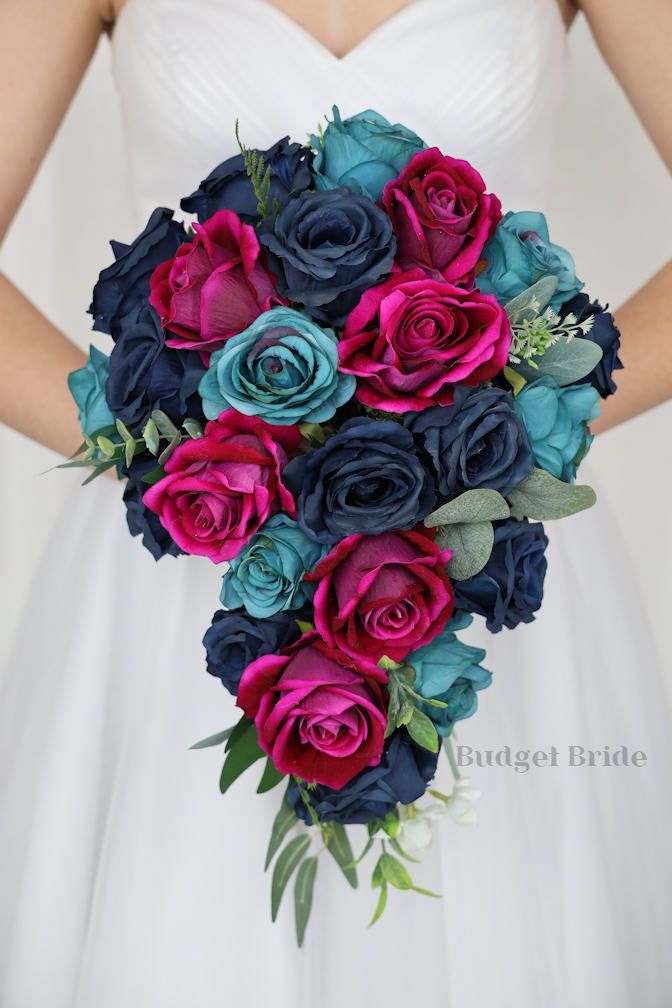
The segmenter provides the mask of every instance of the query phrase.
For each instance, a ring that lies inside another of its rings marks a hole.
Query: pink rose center
[[[302,743],[334,756],[348,756],[357,751],[368,736],[368,722],[357,705],[337,691],[326,686],[314,690],[295,711],[299,738]]]

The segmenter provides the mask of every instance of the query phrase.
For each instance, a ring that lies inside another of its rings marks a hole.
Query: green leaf
[[[374,843],[373,837],[369,837],[361,854],[351,863],[353,867],[357,866],[364,859],[371,849]]]
[[[446,567],[450,577],[456,580],[466,580],[481,571],[490,558],[494,541],[494,532],[491,520],[469,524],[458,524],[442,527],[436,540],[441,549],[450,549],[453,554]]]
[[[552,275],[548,275],[543,277],[534,284],[506,303],[504,309],[512,325],[522,323],[526,317],[530,320],[543,312],[550,302],[557,288],[558,278]]]
[[[232,727],[226,743],[225,751],[228,752],[238,741],[247,730],[252,722],[244,713],[238,722]]]
[[[137,446],[137,442],[131,437],[125,440],[125,462],[127,467],[130,466],[133,460]]]
[[[383,880],[397,888],[403,890],[413,889],[413,882],[405,866],[396,858],[387,852],[382,854],[379,862]]]
[[[412,717],[407,726],[407,729],[412,739],[420,746],[434,753],[438,752],[439,748],[439,741],[436,729],[432,721],[427,715],[416,709]]]
[[[373,889],[381,886],[384,884],[384,880],[381,863],[382,855],[380,856],[373,869],[371,879],[371,885]]]
[[[284,780],[286,775],[278,771],[270,758],[267,758],[263,773],[257,789],[257,793],[264,793],[272,789]]]
[[[508,366],[503,369],[503,375],[504,377],[511,387],[514,397],[520,393],[527,383],[526,379],[513,368]]]
[[[142,481],[148,485],[153,485],[165,477],[166,473],[162,467],[157,467],[146,474],[142,477]]]
[[[154,420],[150,417],[146,424],[142,433],[147,447],[150,453],[157,457],[159,453],[160,448],[159,443],[159,434]]]
[[[595,491],[587,485],[569,484],[557,479],[543,469],[534,469],[530,476],[509,493],[512,517],[519,519],[525,517],[542,521],[563,518],[591,507],[596,501]]]
[[[415,892],[429,897],[442,899],[441,894],[433,892],[424,888],[413,885],[410,889]]]
[[[226,729],[211,736],[205,738],[197,742],[190,746],[191,750],[203,749],[218,746],[224,743],[229,737],[233,730],[233,726]]]
[[[304,422],[298,425],[301,434],[304,438],[312,443],[319,445],[323,445],[325,441],[325,431],[319,423]]]
[[[529,382],[543,375],[551,375],[560,386],[570,385],[589,374],[601,360],[603,353],[598,344],[590,340],[579,337],[575,337],[570,340],[562,338],[546,348],[543,354],[532,358],[537,367],[533,369],[528,362],[522,361],[515,365],[517,371]]]
[[[97,443],[100,450],[108,459],[113,456],[116,450],[116,445],[108,438],[102,435],[97,437]]]
[[[115,420],[115,425],[118,432],[122,438],[124,442],[132,440],[132,436],[129,431],[125,424],[117,417]]]
[[[312,906],[314,884],[317,871],[318,862],[316,857],[312,856],[304,860],[300,867],[296,878],[294,890],[295,916],[296,930],[298,945],[302,946]]]
[[[158,457],[158,461],[160,465],[164,465],[171,455],[176,447],[181,443],[182,437],[178,431],[171,439],[168,445],[164,449]]]
[[[354,855],[347,832],[343,824],[334,821],[331,825],[331,834],[328,841],[327,848],[340,868],[351,887],[356,889],[358,885],[357,873],[354,864]]]
[[[167,438],[173,438],[179,434],[179,430],[163,410],[154,409],[151,414],[151,418],[162,435]]]
[[[294,825],[296,825],[298,820],[294,811],[287,801],[285,797],[277,813],[273,824],[265,861],[264,870],[266,871],[270,865],[285,836]]]
[[[256,727],[253,722],[249,722],[249,726],[235,744],[231,746],[224,763],[220,777],[220,792],[224,794],[239,776],[259,759],[263,758],[264,754],[258,744]]]
[[[115,460],[113,460],[103,463],[99,463],[91,474],[82,482],[81,486],[86,486],[105,472],[113,467],[117,464]]]
[[[390,843],[392,847],[400,856],[409,861],[415,863],[420,863],[420,860],[412,856],[406,851],[404,849],[397,839],[392,837],[390,839]]]
[[[279,856],[274,867],[271,888],[271,912],[272,920],[275,921],[286,886],[294,871],[303,859],[311,842],[311,838],[306,832],[290,840]]]
[[[396,725],[397,727],[409,724],[413,717],[416,709],[413,703],[408,700],[404,700],[396,717]]]
[[[196,420],[192,418],[187,418],[183,423],[183,427],[191,439],[200,439],[203,435],[203,429],[200,423]]]
[[[373,916],[368,926],[370,927],[374,925],[381,916],[385,909],[387,901],[387,894],[388,892],[387,885],[382,884],[376,908]]]
[[[467,491],[437,509],[425,518],[424,525],[429,528],[454,524],[474,523],[499,520],[509,517],[509,508],[504,497],[495,490],[487,489],[477,489]]]
[[[395,807],[387,813],[381,824],[383,830],[390,838],[394,838],[399,830],[400,822],[398,809]]]

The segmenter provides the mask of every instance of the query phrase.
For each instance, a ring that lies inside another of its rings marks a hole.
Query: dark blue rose
[[[574,315],[579,323],[592,316],[593,322],[592,327],[585,337],[598,345],[603,350],[603,357],[589,374],[574,384],[592,384],[601,397],[606,399],[610,395],[616,392],[617,388],[612,376],[614,371],[622,369],[623,365],[618,356],[620,345],[620,334],[612,314],[596,302],[591,302],[587,294],[579,293],[570,300],[564,303],[559,310],[560,318],[564,319],[570,313]]]
[[[283,481],[296,499],[298,524],[310,538],[320,543],[330,544],[356,533],[375,535],[390,529],[409,529],[425,517],[433,507],[435,498],[433,480],[418,456],[412,435],[396,422],[355,417],[344,423],[339,433],[329,438],[323,446],[291,461],[283,473]]]
[[[395,731],[386,741],[380,764],[363,770],[342,788],[337,790],[322,785],[310,790],[310,802],[321,822],[336,821],[346,824],[365,823],[375,819],[383,819],[398,803],[409,804],[422,797],[436,770],[439,755],[417,745],[410,737],[405,729],[401,728]],[[310,825],[310,814],[302,799],[296,783],[291,779],[287,794],[287,799],[299,818]]]
[[[470,489],[481,488],[493,489],[505,495],[530,474],[534,465],[533,456],[524,424],[515,412],[511,393],[498,388],[483,386],[472,388],[457,386],[453,405],[447,407],[435,406],[406,418],[405,425],[420,439],[429,458],[436,477],[438,495],[446,501]]]
[[[236,696],[242,673],[248,665],[263,655],[275,653],[299,639],[301,632],[296,622],[296,613],[279,613],[263,619],[257,619],[242,611],[232,611],[218,610],[214,615],[211,625],[203,637],[203,642],[207,655],[207,672],[220,679],[229,692]]]
[[[143,232],[129,245],[112,240],[111,245],[116,261],[101,272],[94,288],[89,312],[94,318],[93,329],[110,334],[114,340],[118,337],[120,320],[148,298],[150,291],[150,277],[156,266],[173,256],[179,246],[188,239],[183,225],[171,219],[173,212],[166,208],[158,208],[153,211]]]
[[[183,554],[181,548],[176,544],[155,513],[148,509],[142,502],[142,497],[149,486],[141,478],[152,470],[157,468],[157,460],[149,454],[142,454],[134,458],[130,467],[123,467],[122,473],[129,477],[122,497],[126,508],[127,525],[132,536],[142,536],[142,543],[156,561],[167,555],[176,556]]]
[[[247,223],[254,225],[259,219],[256,196],[242,156],[238,154],[226,160],[213,170],[194,193],[182,199],[181,208],[186,212],[196,214],[201,224],[220,209],[231,209]],[[303,191],[311,185],[311,166],[314,154],[310,149],[297,143],[289,143],[289,137],[284,137],[266,151],[256,151],[263,157],[264,167],[271,167],[269,206],[277,199],[280,204],[289,196]]]
[[[141,304],[121,320],[118,337],[110,356],[106,395],[109,407],[113,415],[118,418],[134,433],[139,433],[153,409],[161,409],[178,427],[188,415],[202,419],[201,399],[196,392],[206,369],[197,351],[173,349],[165,346],[165,336],[156,313],[148,304]]]
[[[305,192],[287,201],[276,217],[266,219],[260,224],[259,239],[266,250],[269,265],[276,278],[279,292],[290,300],[300,304],[312,318],[338,326],[342,325],[364,290],[378,282],[390,271],[396,249],[396,242],[389,217],[367,197],[340,188],[323,192]]]
[[[531,622],[542,603],[544,582],[547,566],[545,551],[548,543],[543,524],[511,519],[494,523],[494,546],[490,557],[483,570],[473,577],[463,581],[454,581],[456,608],[485,616],[487,629],[495,634],[504,627],[513,628],[522,622]]]

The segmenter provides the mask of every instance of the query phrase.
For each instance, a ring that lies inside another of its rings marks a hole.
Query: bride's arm
[[[0,239],[3,238],[57,130],[106,26],[102,0],[2,0],[0,7],[0,131],[5,143],[0,165]],[[67,390],[66,375],[84,363],[83,353],[50,323],[7,278],[0,275],[0,420],[62,454],[71,454],[81,439],[76,412]],[[40,236],[36,233],[34,243],[36,258],[40,258]]]
[[[668,166],[672,167],[672,2],[667,0],[582,0],[580,6],[586,16],[600,51],[630,100],[642,123]],[[615,313],[622,336],[622,359],[626,369],[617,374],[618,394],[608,399],[601,417],[591,426],[597,431],[604,430],[636,415],[672,397],[672,262],[657,274]]]

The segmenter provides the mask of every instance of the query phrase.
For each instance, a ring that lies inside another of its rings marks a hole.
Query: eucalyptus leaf
[[[340,868],[352,888],[357,888],[358,884],[357,874],[354,864],[354,855],[347,832],[343,824],[334,821],[331,825],[331,832],[328,843],[327,848]]]
[[[302,946],[312,906],[314,884],[317,871],[318,862],[316,857],[312,856],[304,860],[300,867],[296,878],[294,890],[295,916],[296,931],[298,946]]]
[[[283,840],[291,828],[296,825],[298,820],[294,811],[287,801],[285,796],[282,803],[274,820],[273,824],[265,861],[264,870],[267,870]]]
[[[203,429],[201,424],[196,420],[192,418],[187,418],[183,423],[183,427],[191,439],[200,439],[203,435]]]
[[[117,417],[115,420],[115,425],[118,432],[122,438],[125,442],[131,440],[132,436],[130,432],[124,423]]]
[[[448,525],[441,528],[436,541],[441,549],[450,549],[453,554],[447,565],[448,575],[455,580],[466,580],[481,571],[490,558],[494,542],[494,530],[490,520],[471,524]]]
[[[284,892],[291,876],[303,859],[309,847],[311,839],[306,832],[289,841],[278,857],[274,869],[271,886],[271,919],[275,922]]]
[[[147,422],[144,428],[143,435],[146,445],[151,454],[155,456],[159,455],[160,446],[158,429],[153,419],[150,418]]]
[[[169,443],[164,449],[158,457],[158,461],[160,465],[164,465],[167,460],[169,459],[174,450],[181,442],[182,438],[181,434],[178,431],[172,438]]]
[[[177,428],[167,415],[166,413],[158,409],[154,409],[151,414],[151,418],[162,435],[167,438],[173,438],[180,433]]]
[[[499,492],[491,489],[473,489],[465,492],[437,509],[428,515],[424,521],[425,526],[429,528],[458,523],[467,523],[500,520],[509,517],[509,508],[505,499]]]
[[[531,367],[529,362],[523,361],[515,365],[515,370],[530,382],[543,375],[551,375],[560,386],[566,386],[578,381],[592,371],[602,358],[603,352],[597,343],[580,337],[575,337],[569,340],[561,337],[557,342],[547,347],[543,354],[532,358],[537,367]]]
[[[512,325],[520,324],[526,317],[530,320],[545,310],[555,293],[559,279],[551,274],[543,277],[530,287],[523,291],[504,305],[504,309]]]
[[[116,450],[116,445],[108,438],[102,435],[97,437],[97,443],[100,450],[108,459],[113,456]]]
[[[387,894],[388,892],[387,885],[382,884],[377,905],[372,918],[368,926],[373,926],[381,916],[385,909],[387,901]]]
[[[525,517],[542,521],[563,518],[591,507],[596,501],[596,493],[590,486],[584,485],[569,484],[557,479],[544,470],[538,468],[533,470],[529,477],[509,493],[509,500],[513,517],[519,519]]]
[[[131,437],[125,440],[125,462],[127,467],[130,467],[134,457],[137,446],[137,442]]]
[[[257,793],[264,793],[270,790],[279,784],[284,780],[286,775],[277,770],[271,759],[267,758],[263,773],[257,788]]]
[[[434,724],[428,716],[416,708],[412,717],[408,723],[407,729],[412,739],[420,746],[434,753],[438,752],[439,748],[439,741],[437,732]]]
[[[264,755],[258,744],[255,722],[249,722],[249,726],[237,741],[235,745],[231,746],[224,762],[220,777],[220,793],[225,793],[232,784],[251,766]]]
[[[191,750],[205,749],[206,748],[219,746],[225,743],[233,731],[233,726],[226,729],[211,736],[205,738],[197,742],[190,746]]]

